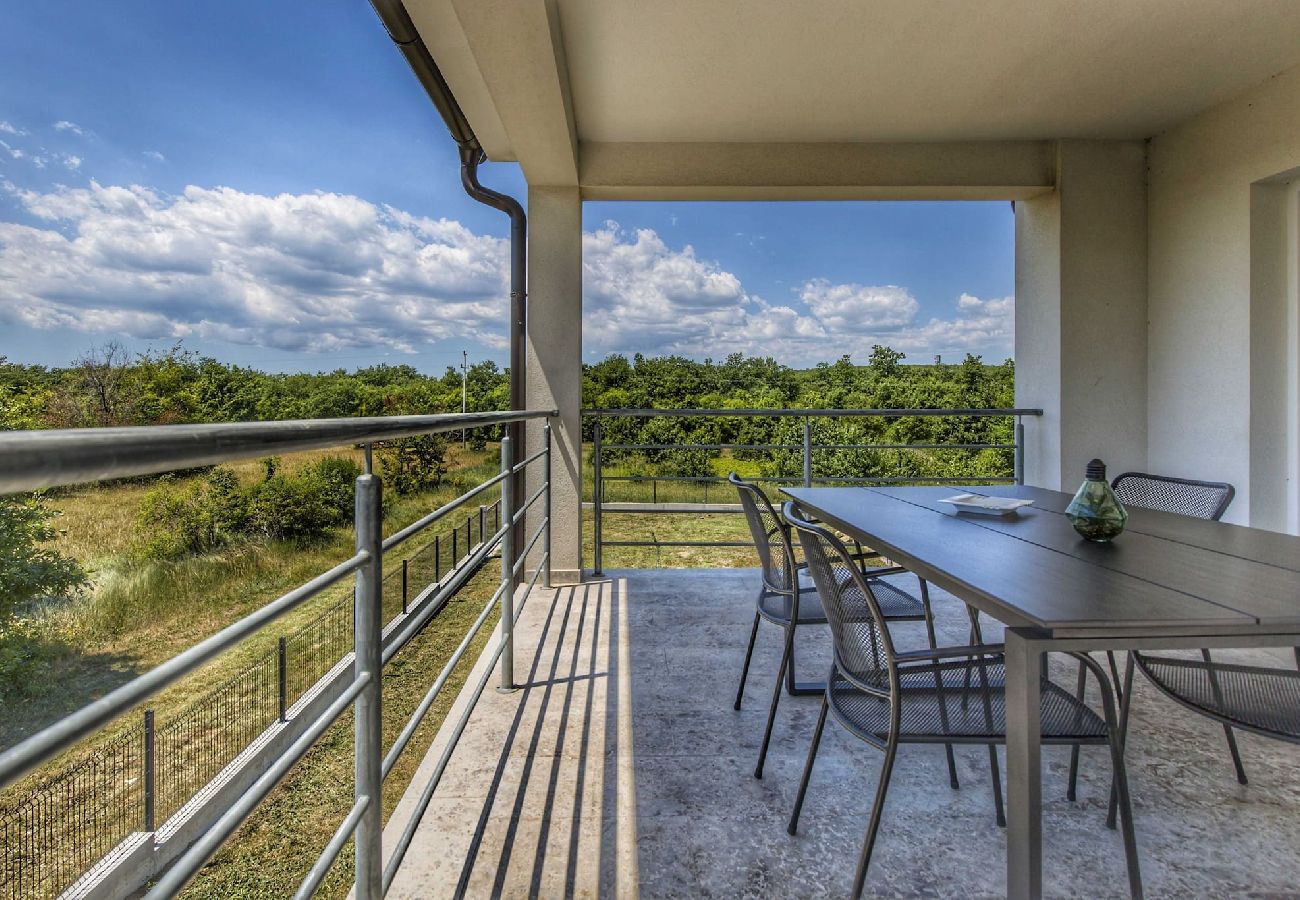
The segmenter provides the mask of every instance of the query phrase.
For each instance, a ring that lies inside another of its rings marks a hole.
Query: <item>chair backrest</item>
[[[1201,481],[1135,472],[1126,472],[1116,477],[1111,484],[1113,489],[1123,504],[1218,521],[1224,513],[1235,495],[1235,488],[1229,483]]]
[[[804,518],[794,503],[788,501],[783,510],[785,518],[797,535],[831,629],[836,663],[842,675],[857,687],[879,696],[888,697],[898,692],[898,678],[894,647],[876,598],[869,584],[841,541],[828,530]]]
[[[728,481],[737,488],[740,500],[761,564],[765,586],[770,590],[779,594],[792,595],[796,583],[792,545],[788,527],[774,509],[764,493],[754,484],[741,479],[735,472],[728,474]]]

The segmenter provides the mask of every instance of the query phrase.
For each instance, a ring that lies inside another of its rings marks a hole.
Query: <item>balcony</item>
[[[12,896],[124,897],[155,880],[154,896],[178,892],[337,717],[356,706],[357,800],[301,886],[305,895],[317,890],[349,840],[360,836],[360,873],[397,897],[579,894],[837,896],[847,893],[881,756],[834,725],[827,730],[798,837],[784,831],[819,704],[818,696],[783,697],[763,779],[752,776],[781,652],[776,628],[761,625],[742,710],[731,708],[760,575],[750,568],[611,569],[577,584],[548,587],[552,517],[552,442],[546,429],[541,447],[522,457],[503,442],[501,474],[382,538],[375,475],[357,481],[357,555],[0,757],[6,780],[40,763],[338,580],[356,579],[355,600],[310,627],[333,636],[302,635],[320,658],[309,676],[288,677],[281,643],[278,716],[273,696],[274,668],[225,686],[215,701],[233,725],[216,749],[187,746],[174,727],[132,732],[92,769],[36,788],[30,802],[5,815],[4,879]],[[1152,896],[1288,890],[1300,863],[1288,823],[1300,810],[1291,779],[1295,754],[1288,745],[1240,734],[1253,783],[1235,784],[1217,724],[1188,715],[1139,678],[1127,754],[1146,887]],[[997,823],[984,748],[957,748],[960,790],[951,789],[943,753],[936,745],[902,748],[872,871],[869,894],[1005,894],[1006,833]],[[5,488],[114,476],[286,449],[545,418],[544,413],[453,416],[15,434],[0,439],[8,460]],[[802,441],[746,444],[730,438],[709,448],[783,455],[796,476],[769,476],[775,484],[872,483],[878,476],[827,475],[820,466],[831,454],[881,451],[1006,460],[1006,470],[914,481],[1017,482],[1025,460],[1022,420],[1038,410],[679,411],[720,427],[755,418],[786,421]],[[1119,834],[1104,825],[1111,779],[1104,750],[1085,750],[1076,800],[1064,796],[1069,750],[1045,750],[1044,857],[1049,895],[1123,894],[1124,860]],[[647,410],[592,414],[594,549],[612,551],[719,543],[736,555],[743,540],[628,541],[606,531],[619,516],[699,514],[742,521],[712,477],[654,485],[646,477],[606,474],[602,452],[653,450],[657,445],[603,442],[602,420],[645,418]],[[396,736],[374,738],[382,671],[422,629],[440,627],[439,613],[482,566],[500,560],[501,582]],[[817,440],[816,418],[936,418],[995,422],[1011,439],[854,445]],[[829,664],[829,632],[816,626],[800,630],[794,656],[803,679],[817,679]],[[965,644],[968,622],[960,600],[932,589],[939,644]],[[415,774],[383,826],[371,801],[405,753]],[[433,567],[391,567],[407,541],[452,521],[451,540],[432,539]],[[184,756],[207,755],[201,779],[180,784],[159,773],[159,747]],[[415,755],[410,742],[433,706],[447,707],[432,743]],[[1290,666],[1291,651],[1255,650],[1229,653],[1234,662]],[[925,631],[916,623],[895,626],[900,650],[924,647]],[[1072,662],[1052,658],[1054,680],[1071,683]],[[69,859],[66,827],[79,828],[80,856]],[[458,691],[448,686],[458,665],[468,670]],[[606,503],[609,489],[636,502]],[[400,599],[385,588],[401,572]]]
[[[483,695],[395,876],[389,897],[569,895],[641,896],[848,896],[881,755],[832,725],[826,732],[797,838],[784,831],[819,704],[818,697],[784,697],[763,780],[752,774],[780,652],[779,632],[767,625],[761,632],[742,711],[731,707],[753,609],[756,570],[610,570],[606,579],[532,594],[517,625],[516,693]],[[1148,896],[1200,896],[1293,890],[1300,861],[1293,825],[1300,808],[1292,774],[1295,752],[1285,744],[1244,737],[1253,784],[1236,786],[1218,725],[1186,714],[1139,679],[1128,756]],[[961,790],[950,789],[942,747],[902,747],[868,884],[868,896],[1004,896],[1005,833],[996,825],[984,749],[957,748]],[[1051,896],[1123,896],[1126,890],[1121,837],[1104,825],[1110,779],[1104,748],[1084,750],[1077,803],[1064,797],[1068,749],[1055,748],[1045,752],[1045,886]],[[965,642],[966,617],[957,599],[938,591],[934,597],[941,644]],[[826,634],[809,632],[796,651],[801,673],[821,673],[828,657]],[[405,821],[440,750],[441,737],[393,818]],[[1059,683],[1072,683],[1074,669],[1061,661],[1053,673]],[[1275,663],[1289,664],[1289,654],[1255,650]],[[400,829],[391,826],[384,843],[392,847]],[[923,646],[923,630],[913,625],[914,646]]]

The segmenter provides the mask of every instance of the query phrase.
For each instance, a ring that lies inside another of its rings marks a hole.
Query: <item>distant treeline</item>
[[[118,345],[110,344],[88,351],[64,368],[15,364],[0,356],[0,428],[19,429],[218,422],[450,412],[461,409],[461,372],[450,366],[441,376],[425,375],[410,365],[384,365],[316,373],[274,374],[218,361],[181,348],[132,355]],[[974,355],[955,365],[903,365],[904,354],[877,345],[865,365],[854,364],[848,356],[801,371],[771,359],[733,354],[720,362],[683,358],[612,355],[598,363],[584,365],[583,405],[595,408],[939,408],[1012,406],[1014,373],[1012,361],[991,367]],[[500,410],[508,407],[508,373],[489,360],[468,367],[468,411]]]
[[[13,364],[0,357],[0,428],[16,429],[225,422],[450,412],[461,410],[461,372],[450,367],[439,378],[423,374],[410,365],[382,365],[323,373],[274,374],[218,361],[177,347],[166,352],[131,355],[115,344],[89,351],[65,368]],[[501,410],[508,405],[508,376],[492,361],[472,364],[466,377],[469,411]]]

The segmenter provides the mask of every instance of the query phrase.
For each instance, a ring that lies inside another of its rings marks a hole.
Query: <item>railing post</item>
[[[480,505],[478,509],[478,529],[479,545],[484,544],[485,538],[486,505]]]
[[[1025,450],[1024,427],[1022,418],[1017,415],[1014,433],[1014,480],[1017,485],[1024,485],[1024,454]]]
[[[156,773],[155,728],[154,709],[144,709],[144,791],[143,830],[149,832],[156,831]]]
[[[544,530],[543,539],[544,568],[543,577],[543,586],[549,589],[552,585],[551,542],[551,511],[552,507],[551,484],[552,464],[551,466],[552,438],[551,426],[548,420],[543,427],[544,466],[543,473],[545,491],[543,501]]]
[[[500,620],[502,649],[501,656],[501,671],[499,691],[506,692],[514,690],[513,649],[514,607],[514,533],[513,520],[515,504],[513,477],[505,477],[501,483],[501,502],[502,516],[506,523],[501,538],[500,555],[502,591],[500,613]],[[501,465],[503,473],[510,473],[513,467],[513,450],[511,438],[506,433],[501,442]]]
[[[440,535],[435,535],[434,539],[435,583],[441,583],[441,558]]]
[[[280,722],[285,722],[287,718],[287,641],[285,636],[279,636],[277,650],[278,674],[278,710]]]
[[[602,426],[598,418],[593,427],[593,538],[594,573],[598,577],[603,575],[602,546],[603,541],[602,532]]]
[[[803,487],[812,487],[812,456],[811,417],[804,416],[803,439]]]
[[[355,678],[369,676],[369,682],[358,695],[355,704],[355,799],[368,798],[369,803],[355,831],[356,864],[355,893],[358,900],[381,900],[382,832],[381,788],[382,784],[381,608],[382,598],[382,524],[381,481],[372,474],[364,474],[356,480],[355,519],[356,550],[370,554],[370,560],[357,570],[354,600],[354,618]]]
[[[458,545],[459,541],[458,536],[459,532],[457,528],[453,526],[451,532],[452,541],[451,556],[451,568],[454,569],[456,567],[458,559]]]
[[[408,559],[403,558],[401,570],[401,609],[403,614],[408,613]]]

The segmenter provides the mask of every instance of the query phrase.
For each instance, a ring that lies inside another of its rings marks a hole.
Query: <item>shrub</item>
[[[45,639],[33,621],[21,619],[15,619],[8,622],[0,622],[0,698],[5,701],[38,695],[52,686],[48,678],[57,654],[58,646]]]
[[[443,435],[423,435],[388,442],[378,451],[385,483],[397,494],[402,495],[416,493],[439,486],[448,470],[447,452],[448,444]]]
[[[43,505],[37,495],[0,497],[0,624],[9,619],[18,608],[32,600],[67,597],[83,588],[87,582],[86,574],[77,562],[44,545],[56,537],[58,533],[51,523],[56,513]]]
[[[248,497],[248,527],[251,532],[271,538],[303,540],[318,536],[341,519],[338,512],[326,501],[318,484],[309,478],[277,475],[253,486]]]
[[[362,473],[362,468],[353,460],[343,457],[325,457],[299,471],[298,477],[311,483],[320,494],[322,500],[337,516],[339,521],[350,521],[354,511],[355,481]]]
[[[247,529],[249,518],[248,498],[240,486],[236,475],[231,469],[219,467],[211,471],[206,479],[193,481],[178,490],[168,478],[144,497],[138,515],[139,526],[146,536],[138,551],[143,557],[154,559],[172,559],[216,550],[228,543],[232,536]]]
[[[711,462],[712,454],[707,450],[688,448],[662,451],[657,468],[660,475],[675,477],[708,477],[714,474]]]
[[[217,468],[205,479],[177,488],[168,481],[146,495],[139,512],[139,525],[146,536],[138,551],[147,558],[166,560],[210,552],[241,536],[302,540],[318,537],[329,528],[352,520],[354,483],[361,470],[352,460],[328,456],[288,476],[279,472],[277,467],[266,465],[267,478],[243,487],[233,469]]]

